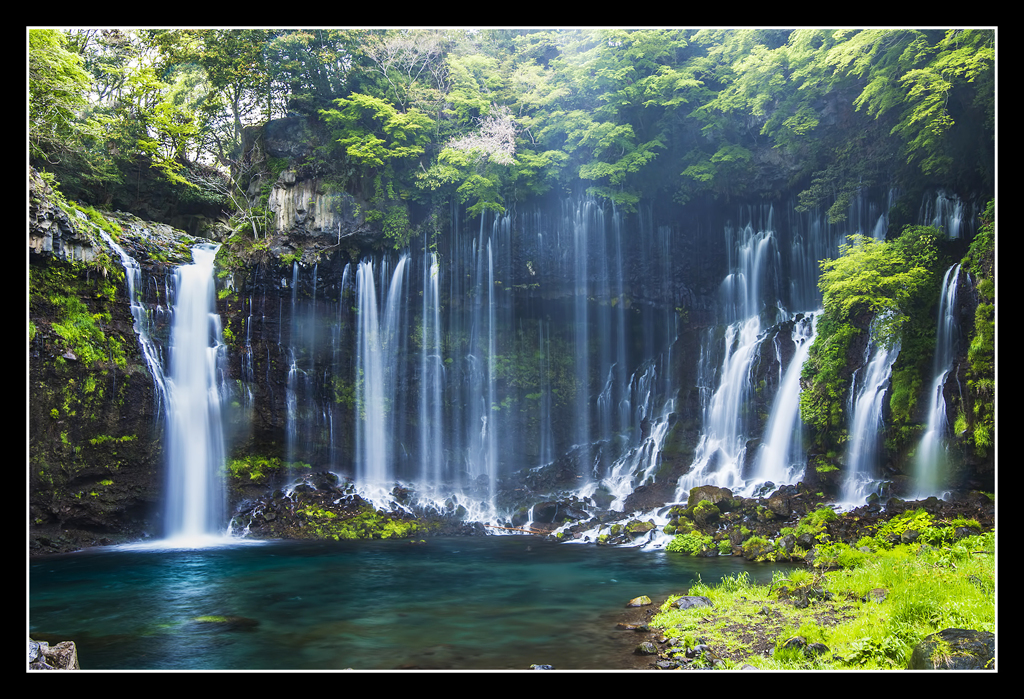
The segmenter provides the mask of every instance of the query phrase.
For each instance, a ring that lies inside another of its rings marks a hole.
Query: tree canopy
[[[398,197],[458,197],[479,211],[502,208],[505,203],[582,182],[589,192],[628,211],[644,197],[723,198],[798,190],[802,207],[826,205],[836,221],[857,188],[914,178],[990,188],[994,170],[995,30],[832,29],[603,29],[571,30],[375,29],[321,29],[29,30],[29,130],[32,158],[42,164],[68,155],[111,170],[143,157],[171,179],[180,178],[190,162],[232,167],[241,154],[243,128],[296,113],[327,124],[339,154],[379,176],[388,163],[408,162],[420,176],[390,172]]]

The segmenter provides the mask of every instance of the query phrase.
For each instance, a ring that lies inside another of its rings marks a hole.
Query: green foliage
[[[331,146],[344,157],[320,151],[308,163],[317,174],[351,182],[383,173],[401,200],[414,193],[412,180],[435,201],[455,196],[476,215],[583,180],[589,192],[627,211],[637,209],[641,198],[672,194],[680,201],[782,189],[809,181],[800,206],[827,206],[831,221],[841,220],[857,189],[907,177],[900,160],[921,172],[991,183],[994,121],[994,32],[990,30],[673,29],[477,30],[283,29],[32,30],[29,35],[30,148],[33,158],[66,156],[83,181],[110,186],[145,161],[188,190],[184,197],[207,197],[191,188],[193,163],[217,161],[242,183],[248,179],[241,151],[243,129],[292,112],[320,118],[333,133]],[[489,119],[512,127],[501,150],[480,149],[464,162],[446,151],[473,152],[455,144],[482,143]]]
[[[714,542],[711,536],[702,534],[698,531],[694,530],[683,534],[677,534],[674,538],[666,547],[666,551],[684,553],[688,555],[697,555],[711,550],[714,546]]]
[[[136,435],[126,435],[119,437],[115,437],[108,435],[100,435],[96,437],[89,439],[88,443],[93,446],[104,444],[120,444],[136,440]]]
[[[804,389],[801,393],[801,414],[804,421],[816,427],[819,446],[830,448],[842,442],[840,431],[846,424],[845,408],[851,373],[850,366],[857,358],[850,355],[853,340],[868,327],[874,341],[887,348],[905,340],[908,352],[894,372],[895,386],[890,403],[901,426],[908,423],[920,390],[928,346],[933,346],[934,327],[928,315],[938,284],[937,229],[909,225],[895,241],[881,242],[862,236],[851,236],[852,242],[841,246],[842,257],[823,261],[819,285],[824,299],[824,313],[817,325],[817,335],[802,373]]]
[[[742,571],[731,575],[726,575],[721,578],[718,587],[721,591],[731,593],[750,589],[753,585],[748,571]]]
[[[985,455],[994,444],[995,423],[994,419],[995,389],[995,294],[994,271],[995,227],[994,202],[990,200],[982,217],[982,224],[962,262],[977,279],[978,304],[975,311],[974,326],[968,350],[968,384],[972,406],[969,414],[965,413],[958,414],[956,432],[970,438],[978,455]]]
[[[83,142],[98,135],[98,125],[95,121],[81,119],[80,114],[87,104],[86,94],[89,88],[89,75],[84,69],[81,57],[66,48],[68,43],[66,35],[58,29],[34,29],[29,31],[28,62],[28,89],[29,143],[31,155],[44,158],[49,154],[56,155],[82,148]]]
[[[823,435],[832,435],[846,425],[845,402],[849,380],[848,366],[850,347],[855,337],[864,332],[850,324],[825,316],[818,321],[816,338],[810,349],[807,361],[802,370],[802,390],[800,396],[801,419],[816,429],[821,440]],[[839,441],[834,435],[826,439],[830,445]]]
[[[430,119],[414,108],[402,113],[385,100],[363,94],[353,93],[347,97],[334,100],[337,109],[320,109],[320,115],[334,130],[334,138],[349,158],[361,166],[378,169],[393,161],[411,158],[422,154],[429,139]]]
[[[831,569],[838,568],[853,568],[859,566],[865,561],[867,554],[842,542],[820,543],[814,548],[814,567]]]
[[[85,365],[97,367],[109,362],[123,369],[127,364],[125,340],[119,336],[105,334],[104,326],[111,321],[109,307],[116,299],[117,289],[114,279],[81,279],[71,269],[61,266],[40,268],[33,265],[30,269],[29,285],[30,301],[37,309],[34,313],[55,319],[48,325],[61,340],[65,348],[70,351]],[[92,299],[97,304],[98,312],[92,313],[83,299]]]
[[[423,532],[423,526],[417,522],[399,519],[368,509],[353,516],[343,517],[333,511],[313,505],[305,505],[296,512],[305,519],[304,527],[316,538],[339,540],[407,538]]]
[[[823,294],[825,312],[835,318],[851,319],[868,314],[877,321],[872,328],[875,340],[888,347],[893,345],[908,319],[906,314],[918,293],[934,279],[932,268],[937,259],[935,243],[937,230],[914,226],[907,228],[896,242],[879,242],[865,236],[851,236],[852,243],[840,246],[841,256],[834,260],[823,260],[819,286]]]
[[[228,460],[226,464],[227,472],[232,479],[260,483],[266,483],[269,477],[288,466],[278,457],[267,457],[250,455],[245,457]]]

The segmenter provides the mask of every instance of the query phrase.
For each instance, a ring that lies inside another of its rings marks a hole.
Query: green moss
[[[111,443],[116,443],[114,444],[130,442],[136,440],[136,435],[126,435],[119,437],[115,437],[108,435],[100,435],[96,437],[89,439],[88,443],[93,446]]]
[[[408,538],[424,532],[426,527],[418,522],[396,519],[373,510],[368,509],[354,516],[345,518],[332,511],[313,505],[307,505],[296,512],[305,519],[304,529],[315,538],[340,540],[351,539],[375,539]]]
[[[255,455],[249,455],[239,458],[229,459],[226,463],[226,469],[230,478],[236,481],[246,482],[265,483],[274,474],[285,470],[304,469],[311,469],[312,465],[302,462],[285,462],[278,457],[267,457]]]
[[[112,363],[121,368],[127,367],[126,340],[119,336],[106,334],[103,327],[111,322],[111,309],[117,300],[118,284],[123,281],[123,274],[115,279],[94,274],[80,276],[75,268],[69,265],[54,264],[46,266],[31,266],[29,277],[30,312],[39,323],[39,328],[46,327],[42,318],[50,318],[49,328],[59,337],[63,350],[72,352],[79,361],[88,366],[95,367],[105,363]],[[97,311],[92,313],[85,299],[90,301]]]

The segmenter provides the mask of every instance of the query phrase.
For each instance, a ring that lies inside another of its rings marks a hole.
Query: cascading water
[[[437,253],[424,254],[422,322],[422,336],[420,362],[420,402],[419,406],[420,448],[420,483],[434,491],[443,484],[446,474],[444,452],[443,394],[445,382],[445,368],[441,344],[441,327],[439,282],[440,268]]]
[[[159,418],[161,406],[167,402],[167,389],[160,349],[150,333],[152,322],[151,313],[141,301],[139,294],[142,278],[140,265],[117,243],[105,231],[99,231],[102,237],[120,257],[125,271],[125,277],[131,312],[134,320],[134,329],[139,339],[139,343],[147,366],[153,379],[155,387],[156,413]]]
[[[940,494],[947,466],[947,447],[944,441],[948,430],[948,424],[944,389],[947,379],[954,367],[959,331],[956,318],[957,304],[957,289],[961,282],[960,265],[956,264],[948,269],[944,276],[938,314],[936,345],[933,363],[933,379],[930,396],[927,429],[918,447],[915,472],[918,497],[925,497]],[[969,277],[965,275],[963,283],[969,283]]]
[[[854,374],[848,409],[849,420],[848,443],[845,458],[847,472],[841,495],[842,503],[861,505],[865,497],[873,492],[877,486],[878,438],[881,428],[882,409],[890,379],[892,366],[899,354],[900,348],[898,342],[888,348],[873,341],[866,348],[864,368]]]
[[[939,189],[938,191],[923,196],[918,218],[921,225],[931,226],[944,231],[950,239],[957,239],[970,231],[966,230],[974,217],[966,215],[964,202],[955,194]]]
[[[622,411],[636,426],[637,432],[623,454],[614,462],[607,475],[602,479],[601,484],[614,498],[609,509],[623,512],[626,499],[646,476],[655,472],[659,464],[662,447],[670,426],[670,420],[675,408],[675,400],[670,398],[664,401],[656,413],[656,401],[662,393],[656,389],[658,380],[656,364],[652,361],[639,369],[630,382],[629,399],[623,399]]]
[[[356,290],[358,307],[357,348],[357,403],[359,411],[356,430],[356,484],[370,499],[385,497],[395,477],[392,442],[394,412],[397,384],[398,362],[403,336],[399,312],[408,257],[403,255],[398,261],[388,285],[386,264],[381,265],[381,302],[384,306],[383,317],[378,315],[378,299],[373,263],[367,260],[360,263],[356,275]]]
[[[766,440],[759,453],[754,480],[778,483],[793,483],[804,470],[804,453],[800,443],[801,425],[799,406],[800,388],[800,375],[816,333],[816,316],[802,316],[795,322],[794,335],[796,350],[784,375],[776,396],[765,432]]]
[[[800,375],[815,335],[815,323],[823,300],[817,285],[820,261],[836,256],[841,236],[817,210],[798,216],[789,208],[780,237],[775,229],[773,208],[767,207],[748,213],[749,224],[739,230],[726,226],[726,248],[729,252],[729,271],[720,288],[721,326],[708,328],[702,341],[697,380],[703,415],[703,426],[690,471],[678,481],[676,500],[685,500],[691,487],[708,484],[729,488],[740,494],[754,495],[764,483],[795,483],[804,473],[806,456],[802,442],[802,424],[799,413]],[[857,196],[847,211],[849,231],[884,236],[886,223],[883,215],[863,197]],[[764,405],[774,389],[770,410]],[[783,298],[796,312],[788,313]],[[788,287],[779,282],[788,275]]]
[[[778,269],[779,257],[775,242],[771,211],[766,226],[756,231],[751,223],[744,228],[735,244],[737,262],[721,285],[720,296],[728,324],[725,330],[725,351],[721,366],[718,385],[704,405],[704,426],[691,471],[679,481],[676,498],[684,500],[688,490],[697,485],[709,484],[732,488],[742,489],[747,482],[744,472],[748,426],[747,413],[750,407],[752,394],[751,367],[761,340],[762,314],[768,313],[774,322],[784,314],[777,300],[774,311],[767,307],[762,297],[770,271]],[[702,351],[702,374],[709,382],[715,334],[709,330]],[[733,250],[733,230],[726,228],[728,250]]]
[[[174,308],[169,353],[167,429],[166,437],[167,479],[165,534],[167,543],[194,547],[225,532],[223,471],[225,456],[220,396],[217,376],[224,352],[219,317],[216,312],[213,267],[218,245],[202,244],[193,248],[193,263],[176,269]]]

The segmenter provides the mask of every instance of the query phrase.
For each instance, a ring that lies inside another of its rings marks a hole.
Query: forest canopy
[[[836,221],[858,187],[931,179],[969,188],[991,188],[994,175],[995,31],[990,29],[596,29],[413,29],[31,29],[28,36],[30,157],[34,165],[97,200],[143,162],[198,197],[218,197],[203,169],[238,176],[245,128],[288,116],[305,116],[331,131],[333,146],[308,162],[324,176],[353,184],[353,169],[401,199],[457,198],[477,213],[582,181],[588,192],[630,211],[642,197],[667,196],[680,202],[799,191],[801,207],[827,206]]]

